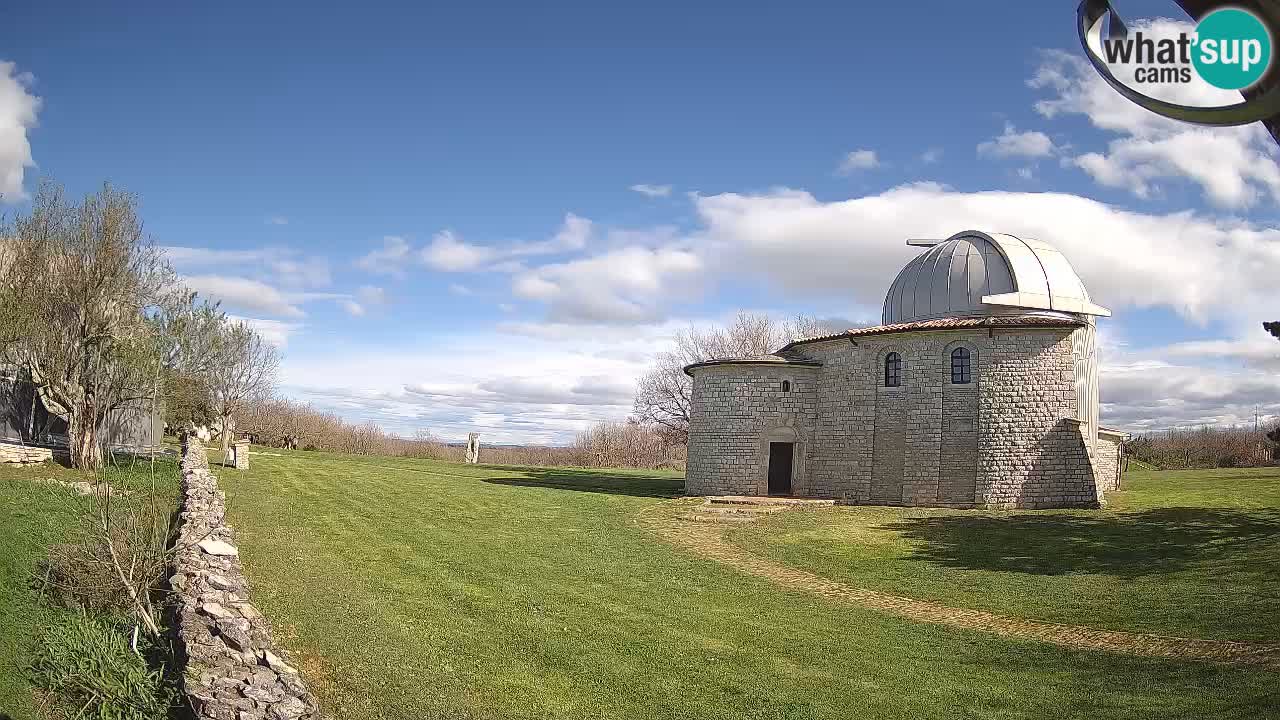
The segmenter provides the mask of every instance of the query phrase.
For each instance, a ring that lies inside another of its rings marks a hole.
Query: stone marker
[[[478,463],[479,450],[480,446],[479,439],[479,433],[472,432],[468,434],[465,461],[468,464],[474,464]]]

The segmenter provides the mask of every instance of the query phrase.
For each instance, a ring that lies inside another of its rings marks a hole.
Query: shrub
[[[69,614],[65,621],[48,628],[35,651],[29,670],[34,684],[52,693],[79,711],[76,717],[101,720],[154,720],[167,717],[175,699],[174,691],[164,684],[161,672],[148,669],[142,657],[132,651],[126,638],[109,623],[84,613]]]

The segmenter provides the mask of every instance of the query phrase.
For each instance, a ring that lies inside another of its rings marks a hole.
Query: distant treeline
[[[1277,463],[1280,459],[1280,421],[1272,421],[1260,427],[1207,427],[1164,431],[1136,436],[1125,444],[1128,457],[1163,469],[1217,468],[1226,467],[1258,467]]]
[[[281,398],[251,402],[238,417],[237,432],[251,436],[253,441],[262,445],[343,453],[436,459],[462,462],[465,451],[463,446],[448,444],[421,430],[412,438],[402,438],[388,434],[373,423],[358,425],[345,422],[337,415],[319,410],[309,404]],[[685,461],[685,446],[670,442],[668,436],[634,421],[618,423],[599,423],[579,434],[571,446],[482,446],[480,460],[487,464],[590,467],[664,468],[683,469]]]

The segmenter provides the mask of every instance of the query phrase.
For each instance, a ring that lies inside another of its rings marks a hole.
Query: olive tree
[[[160,251],[144,235],[135,197],[107,185],[79,200],[69,199],[60,187],[48,182],[37,190],[31,209],[0,228],[6,244],[5,262],[0,263],[0,327],[5,361],[26,370],[45,408],[67,422],[70,457],[74,467],[96,470],[102,465],[102,449],[98,434],[109,413],[123,405],[150,397],[160,362],[151,314],[173,286],[173,273]]]
[[[730,326],[719,328],[700,328],[692,326],[675,334],[671,350],[657,354],[650,369],[638,380],[633,412],[636,419],[645,424],[656,427],[669,442],[687,445],[692,382],[682,369],[687,365],[710,360],[770,354],[793,339],[820,335],[826,330],[820,321],[800,315],[789,321],[778,321],[764,314],[739,312]]]

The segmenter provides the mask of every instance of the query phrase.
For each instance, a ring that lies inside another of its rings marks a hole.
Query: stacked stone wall
[[[0,442],[0,463],[23,464],[34,464],[53,460],[53,450],[46,448],[29,446],[18,443]]]
[[[979,401],[980,418],[978,504],[988,507],[1038,508],[1057,507],[1095,507],[1099,499],[1086,434],[1077,418],[1076,374],[1070,333],[1047,331],[993,332],[991,348],[985,359]]]
[[[1096,481],[1101,492],[1106,492],[1118,489],[1120,483],[1122,446],[1119,441],[1100,434],[1097,444],[1097,450],[1095,454],[1096,472]]]
[[[198,720],[315,720],[320,717],[314,697],[305,686],[297,670],[286,662],[284,652],[275,645],[268,622],[249,600],[249,587],[238,558],[233,529],[225,523],[225,498],[210,470],[203,447],[192,437],[184,450],[182,465],[184,495],[171,586],[178,599],[178,636],[185,654],[184,689]]]
[[[794,494],[835,498],[842,502],[955,507],[1073,507],[1097,505],[1100,489],[1087,426],[1076,420],[1078,401],[1071,329],[1046,329],[935,331],[838,339],[796,347],[799,356],[822,363],[820,368],[723,365],[695,369],[687,486],[691,494],[757,494],[765,492],[768,429],[781,425],[795,426],[804,455],[803,472],[794,482]],[[951,351],[959,346],[971,351],[972,383],[951,384]],[[891,351],[902,356],[902,387],[884,388],[884,360]],[[779,405],[778,386],[784,377],[792,377],[798,391],[785,407]]]
[[[690,417],[690,435],[686,468],[686,492],[692,495],[767,494],[768,444],[770,440],[793,440],[786,433],[793,431],[796,444],[792,483],[794,495],[811,494],[805,467],[805,452],[811,441],[811,428],[816,409],[815,391],[816,367],[774,365],[732,365],[705,367],[695,372]],[[789,382],[790,391],[782,392],[783,381]]]

